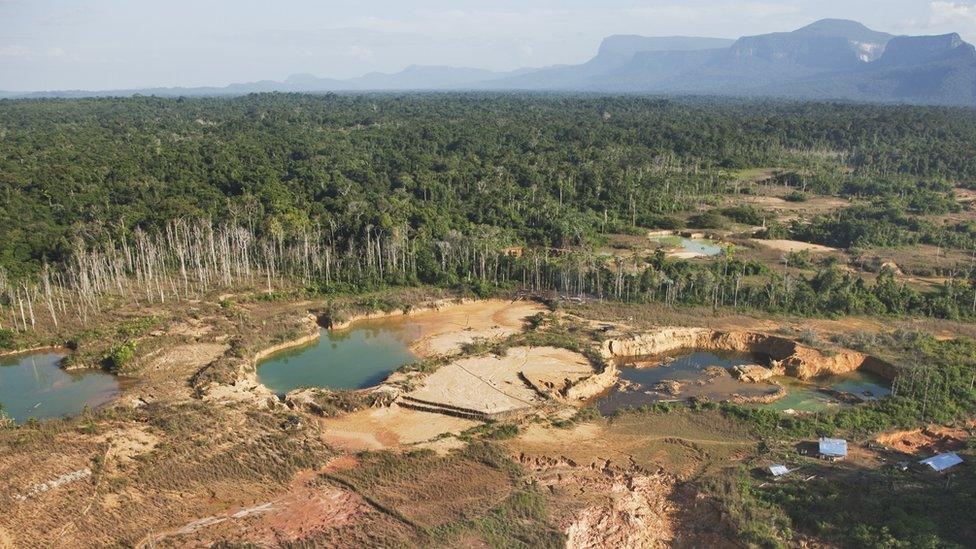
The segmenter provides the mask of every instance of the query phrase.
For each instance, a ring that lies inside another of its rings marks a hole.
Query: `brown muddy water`
[[[890,395],[890,386],[883,378],[862,372],[853,372],[807,382],[788,377],[774,377],[775,383],[747,383],[731,377],[729,371],[733,366],[755,364],[769,366],[769,356],[733,352],[687,351],[677,353],[672,357],[646,357],[630,358],[620,362],[620,381],[608,392],[596,400],[595,404],[602,414],[610,414],[621,409],[642,407],[664,402],[684,402],[695,397],[716,402],[729,400],[735,395],[747,399],[755,399],[777,394],[780,385],[788,391],[785,396],[771,403],[752,405],[779,411],[813,412],[851,404],[838,398],[834,392],[844,392],[865,402]]]
[[[609,414],[623,408],[634,408],[664,402],[677,402],[695,398],[706,398],[713,401],[727,400],[733,393],[746,397],[759,397],[777,392],[778,388],[774,384],[742,382],[732,377],[727,371],[735,365],[768,364],[768,357],[736,353],[720,353],[705,351],[696,351],[672,357],[642,358],[630,359],[620,365],[620,382],[608,393],[598,399],[596,405],[601,413]]]

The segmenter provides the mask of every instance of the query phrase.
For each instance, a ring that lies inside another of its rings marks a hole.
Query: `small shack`
[[[936,455],[920,461],[920,464],[929,466],[933,470],[937,472],[942,472],[951,468],[963,462],[962,458],[955,453],[950,452]]]
[[[821,459],[833,461],[841,460],[846,458],[848,453],[848,445],[847,440],[823,437],[819,441],[819,455]]]
[[[786,466],[778,464],[773,465],[769,466],[769,472],[774,478],[778,478],[784,476],[790,472]]]

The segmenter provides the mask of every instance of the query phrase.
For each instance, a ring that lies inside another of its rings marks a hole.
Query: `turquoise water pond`
[[[887,396],[891,393],[890,386],[887,381],[876,375],[864,372],[852,372],[845,374],[819,379],[812,382],[805,382],[789,377],[779,377],[775,379],[789,391],[786,396],[772,403],[759,405],[764,408],[782,411],[791,410],[802,412],[816,412],[843,405],[840,401],[829,394],[818,390],[822,387],[859,396],[865,401],[869,401]]]
[[[376,385],[381,382],[393,371],[404,365],[415,362],[418,358],[409,350],[409,342],[416,337],[409,324],[373,322],[338,331],[323,329],[318,340],[312,344],[282,351],[269,357],[258,365],[257,372],[259,381],[277,394],[283,394],[295,389],[305,387],[317,387],[333,389],[359,389]]]
[[[680,247],[682,252],[691,253],[701,256],[711,257],[720,254],[724,248],[718,243],[708,239],[691,239],[683,237],[669,236],[653,238],[653,240],[667,247]]]
[[[21,423],[30,418],[43,419],[67,416],[79,413],[87,406],[93,408],[113,400],[120,392],[119,380],[114,376],[100,370],[66,371],[59,367],[63,355],[56,353],[35,353],[31,354],[0,357],[0,400],[4,413],[17,423]]]

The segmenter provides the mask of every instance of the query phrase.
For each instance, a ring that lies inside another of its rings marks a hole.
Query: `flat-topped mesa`
[[[602,343],[602,354],[607,359],[642,356],[653,356],[685,349],[696,349],[712,351],[735,351],[770,356],[772,371],[805,380],[862,370],[873,373],[890,380],[896,376],[897,372],[894,366],[872,356],[856,351],[841,349],[828,355],[814,348],[805,346],[785,337],[755,332],[735,331],[717,331],[704,328],[686,327],[673,327],[650,331],[629,337],[608,339]]]

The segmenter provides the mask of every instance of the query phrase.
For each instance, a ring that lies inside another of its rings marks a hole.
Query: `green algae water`
[[[340,331],[322,330],[319,340],[311,344],[286,350],[272,355],[258,365],[257,372],[259,381],[277,394],[284,394],[297,388],[314,387],[333,389],[361,389],[379,384],[393,371],[402,366],[416,361],[416,357],[410,350],[408,345],[416,335],[409,324],[396,324],[377,322],[367,322],[362,325]]]
[[[759,405],[764,408],[781,411],[792,410],[798,412],[816,412],[836,408],[845,404],[820,388],[849,393],[858,397],[866,402],[887,396],[891,393],[889,383],[879,376],[864,372],[855,371],[849,373],[806,382],[790,377],[779,377],[775,378],[788,392],[786,396],[772,403]]]
[[[97,370],[75,371],[69,372],[60,368],[61,354],[53,353],[34,353],[34,354],[0,357],[0,404],[3,408],[3,413],[19,424],[30,418],[42,419],[62,417],[79,413],[86,407],[93,408],[113,400],[120,392],[119,380],[113,375]]]
[[[708,257],[716,256],[722,252],[723,247],[714,241],[707,239],[691,239],[683,237],[673,236],[667,236],[663,237],[655,237],[650,240],[660,243],[665,246],[680,248],[683,252],[695,254],[699,256]]]

